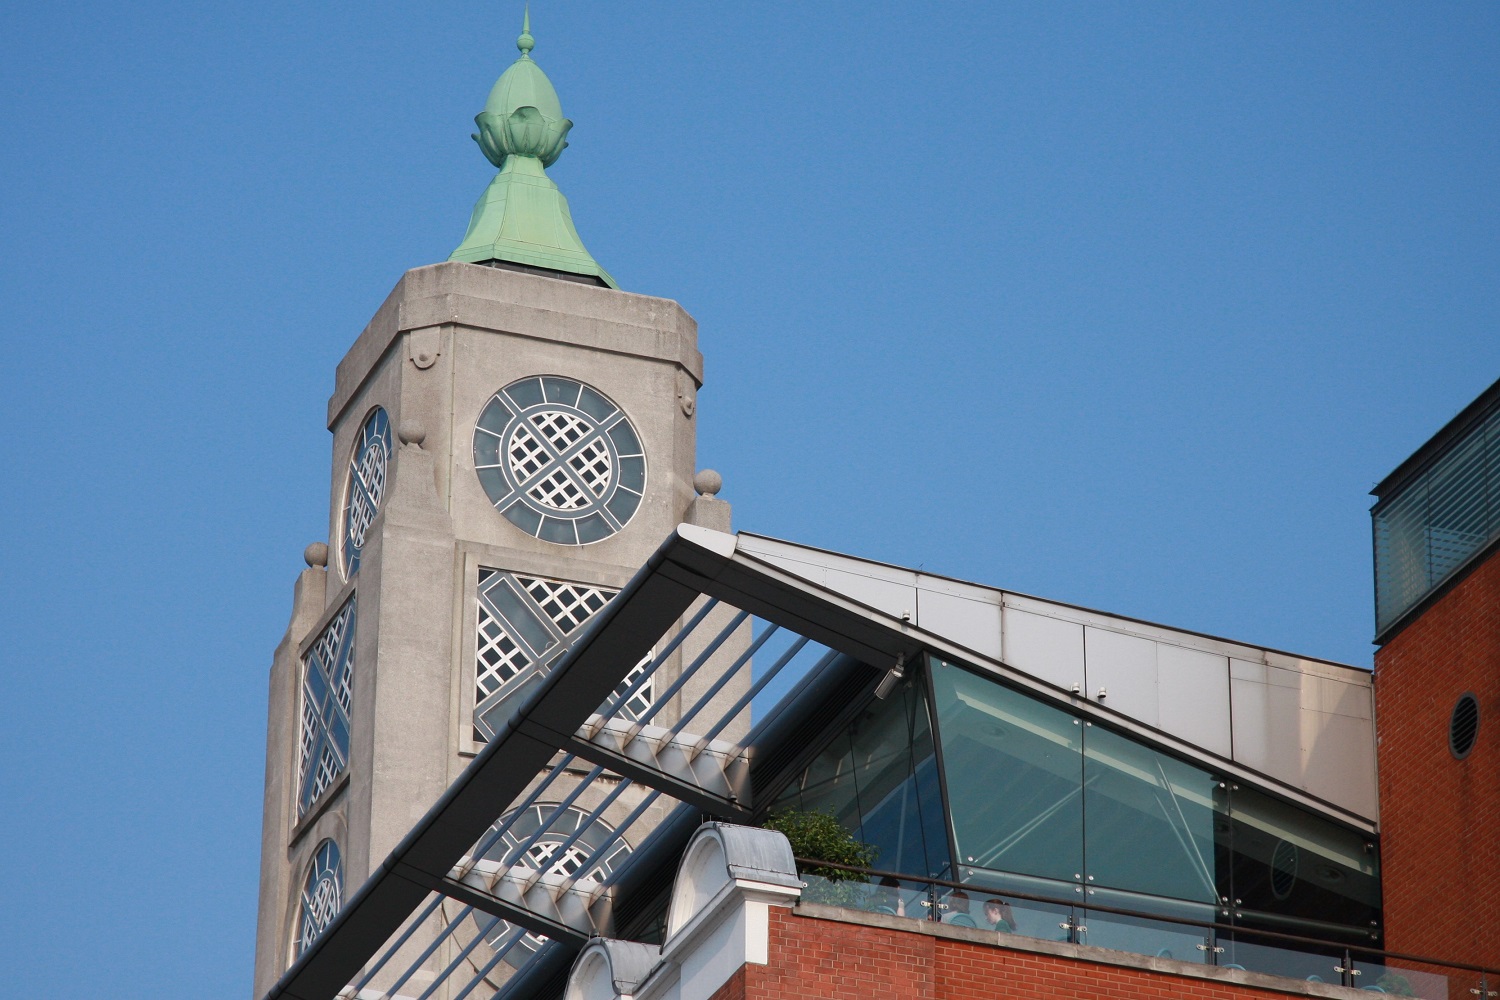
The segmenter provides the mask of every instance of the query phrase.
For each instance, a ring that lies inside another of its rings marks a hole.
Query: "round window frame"
[[[376,405],[369,409],[360,422],[356,440],[350,450],[340,507],[338,555],[340,570],[346,582],[358,571],[368,528],[378,514],[389,487],[394,447],[390,415],[384,407]],[[375,443],[381,445],[384,455],[379,495],[374,497],[369,520],[362,530],[358,544],[351,547],[352,535],[350,520],[356,473],[362,464],[365,453]],[[379,422],[372,434],[370,426]]]
[[[1455,760],[1463,761],[1471,755],[1477,743],[1482,723],[1482,713],[1479,699],[1473,691],[1465,691],[1455,702],[1449,716],[1448,729],[1448,747]],[[1460,750],[1456,737],[1460,710],[1467,704],[1473,704],[1473,727],[1466,747]]]
[[[291,943],[293,962],[300,956],[334,920],[342,909],[345,899],[343,853],[336,839],[328,837],[317,842],[297,896],[297,915]],[[335,905],[327,920],[308,937],[307,932],[308,903],[307,896],[310,889],[322,883],[325,875],[333,885],[336,896]]]
[[[514,380],[489,396],[474,423],[472,456],[479,483],[491,505],[516,528],[541,541],[570,546],[589,545],[608,540],[624,530],[642,507],[649,484],[649,462],[640,432],[623,407],[604,392],[583,380],[564,375],[536,374]],[[588,426],[590,430],[560,450],[533,419],[545,413],[561,413]],[[609,480],[602,493],[595,493],[573,460],[594,443],[601,443],[608,460]],[[528,476],[519,478],[514,467],[519,461],[510,449],[523,427],[531,439],[545,444],[548,460]],[[574,493],[586,496],[588,502],[573,508],[558,508],[539,499],[532,494],[560,471]]]
[[[488,829],[483,840],[493,838],[498,828],[505,827],[504,831],[474,864],[475,871],[498,872],[509,854],[525,844],[552,844],[557,847],[578,833],[575,844],[594,850],[618,835],[617,827],[576,804],[565,807],[558,816],[560,801],[535,802],[518,817],[514,811],[507,812]],[[542,946],[543,938],[531,932],[525,932],[512,944],[504,961],[513,968],[519,968]],[[636,848],[622,836],[618,836],[606,855],[591,867],[604,872],[606,879]],[[485,945],[493,950],[516,925],[502,920],[483,933]],[[528,851],[511,862],[534,871],[538,870]],[[591,874],[578,875],[579,881],[592,880]]]

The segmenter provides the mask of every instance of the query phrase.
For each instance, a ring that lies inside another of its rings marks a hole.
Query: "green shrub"
[[[774,814],[765,822],[764,827],[782,832],[789,841],[796,857],[867,868],[872,867],[878,854],[878,848],[860,841],[847,831],[831,813],[816,811],[786,810]],[[813,875],[829,881],[868,882],[868,876],[836,868],[807,865],[802,871],[802,875]]]

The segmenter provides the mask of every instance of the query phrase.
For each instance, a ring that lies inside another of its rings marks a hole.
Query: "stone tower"
[[[529,22],[517,42],[521,56],[495,83],[473,136],[498,173],[479,199],[463,242],[448,261],[406,273],[339,363],[327,418],[333,441],[328,544],[309,545],[296,587],[290,626],[275,653],[271,673],[255,994],[261,997],[428,809],[598,611],[683,519],[728,531],[728,505],[694,492],[695,406],[703,370],[694,320],[674,301],[620,291],[580,242],[563,195],[544,172],[564,150],[570,127],[551,84],[531,57]],[[716,474],[698,479],[708,495],[718,490]],[[633,696],[642,711],[652,700],[647,687]]]

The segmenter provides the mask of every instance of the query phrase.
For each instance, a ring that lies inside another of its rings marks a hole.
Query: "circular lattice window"
[[[495,394],[481,412],[474,435],[474,461],[480,481],[494,507],[516,526],[539,539],[564,544],[585,544],[606,538],[623,528],[638,509],[645,489],[646,462],[639,436],[620,408],[596,389],[572,379],[548,376],[520,379]]]
[[[1464,759],[1472,750],[1476,740],[1480,721],[1479,704],[1475,695],[1469,691],[1460,697],[1454,707],[1450,716],[1449,737],[1450,751],[1456,759]]]
[[[385,410],[377,407],[367,416],[354,443],[346,482],[341,552],[343,567],[346,579],[358,570],[366,533],[377,512],[385,492],[389,461],[392,448],[390,422]]]

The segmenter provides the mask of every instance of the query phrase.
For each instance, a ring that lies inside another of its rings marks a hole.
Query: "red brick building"
[[[1374,662],[1379,744],[1382,861],[1388,949],[1500,964],[1500,672],[1500,392],[1498,381],[1374,489],[1378,649]]]

